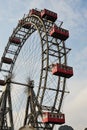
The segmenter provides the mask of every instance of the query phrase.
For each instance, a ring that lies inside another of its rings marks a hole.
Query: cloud
[[[64,99],[63,109],[63,113],[65,113],[65,124],[68,125],[72,126],[74,129],[75,130],[79,130],[83,129],[87,127],[87,118],[86,114],[87,108],[87,102],[86,104],[87,100],[86,102],[87,98],[86,100],[87,94],[87,80],[81,80],[77,79],[79,80],[75,79],[77,80],[73,79],[75,80],[71,79],[73,80],[70,79],[70,81],[67,85],[69,91],[70,91],[69,95],[67,95]]]
[[[70,123],[68,124],[71,125],[71,126],[76,128],[77,130],[82,129],[84,129],[86,126],[87,117],[85,116],[86,114],[87,106],[86,102],[87,98],[86,100],[87,92],[87,88],[83,89],[78,93],[77,91],[77,95],[71,100],[67,103],[66,102],[65,111],[67,113],[66,116],[66,123]]]
[[[86,11],[87,13],[87,8],[82,8],[81,3],[82,5],[82,1],[80,0],[81,1],[76,0],[74,3],[73,0],[67,1],[69,0],[63,1],[65,0],[59,1],[56,0],[55,2],[51,1],[51,4],[53,4],[53,8],[54,10],[56,9],[57,14],[58,12],[59,18],[60,19],[64,21],[64,26],[68,28],[70,30],[71,34],[71,37],[72,35],[75,39],[75,36],[78,40],[79,33],[81,35],[80,33],[84,32],[85,34],[85,30],[87,33],[86,27],[87,15]],[[58,4],[55,4],[56,3]]]
[[[86,79],[87,73],[87,68],[86,70],[87,66],[87,47],[82,47],[82,49],[81,49],[76,53],[74,61],[74,67],[75,75],[74,73],[75,78],[79,78],[79,80],[81,80]]]
[[[23,1],[19,0],[10,0],[8,1],[6,0],[5,3],[3,2],[0,3],[0,10],[1,8],[0,15],[0,23],[1,27],[0,34],[0,58],[2,55],[2,53],[4,49],[8,39],[12,32],[14,27],[16,27],[18,20],[25,14],[23,13],[28,13],[29,9],[36,8],[40,9],[47,8],[53,11],[58,13],[58,20],[64,21],[63,27],[69,29],[70,33],[70,37],[68,41],[68,42],[72,49],[70,58],[68,62],[71,61],[72,65],[73,63],[74,71],[74,75],[71,79],[67,80],[67,87],[68,87],[70,91],[70,95],[65,99],[64,110],[66,117],[67,123],[73,127],[78,130],[80,129],[84,129],[86,127],[87,123],[86,113],[87,107],[86,103],[87,83],[86,76],[87,78],[87,42],[86,44],[87,38],[87,31],[86,27],[87,17],[87,2],[83,0],[74,0],[76,1],[70,0],[54,0],[56,1],[50,0],[50,2],[45,0],[43,1],[33,0],[31,1],[27,0]],[[67,46],[67,42],[66,40],[66,44]]]

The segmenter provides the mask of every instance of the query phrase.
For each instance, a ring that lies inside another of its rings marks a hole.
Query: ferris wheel
[[[61,112],[61,108],[64,96],[66,92],[66,79],[73,76],[73,68],[67,65],[67,55],[71,49],[70,49],[65,46],[65,42],[69,35],[69,31],[62,28],[62,22],[58,23],[57,20],[58,17],[56,13],[46,9],[41,10],[35,9],[31,9],[27,15],[24,15],[22,19],[18,21],[18,23],[11,36],[10,36],[1,59],[0,68],[0,84],[5,90],[1,92],[0,103],[0,130],[18,130],[22,127],[28,125],[32,126],[35,130],[53,130],[56,123],[57,124],[61,124],[65,123],[65,115]]]

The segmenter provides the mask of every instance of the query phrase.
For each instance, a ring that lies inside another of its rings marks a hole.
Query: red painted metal
[[[52,68],[52,74],[55,75],[64,77],[69,78],[73,76],[73,68],[69,66],[66,66],[62,64],[60,64],[56,63],[58,64],[54,64]]]
[[[54,124],[52,123],[57,124],[64,124],[65,122],[65,115],[63,113],[59,113],[58,115],[58,113],[44,112],[43,114],[43,118],[42,122],[45,123],[50,123]]]
[[[21,44],[21,42],[20,38],[16,37],[10,37],[9,40],[11,43],[20,44]]]
[[[51,36],[55,38],[57,38],[64,41],[69,37],[69,31],[65,29],[58,27],[56,25],[52,26],[52,27],[49,33],[50,35]]]
[[[55,21],[57,18],[57,13],[51,11],[46,9],[45,9],[41,11],[41,17],[47,19],[47,20],[51,20],[51,21],[55,22]]]
[[[20,25],[24,28],[29,29],[31,27],[31,23],[27,22],[26,22],[23,20],[19,20],[19,25]]]
[[[0,85],[4,86],[6,84],[5,80],[1,80],[0,78]]]
[[[3,56],[1,60],[3,63],[10,64],[14,61],[10,58],[4,57]]]
[[[41,12],[36,9],[31,9],[29,12],[29,16],[33,15],[37,15],[37,16],[41,17]]]

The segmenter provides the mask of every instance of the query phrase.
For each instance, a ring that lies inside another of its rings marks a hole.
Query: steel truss
[[[0,99],[0,129],[3,130],[14,130],[14,126],[12,109],[11,96],[11,84],[16,84],[23,85],[28,87],[28,95],[26,105],[25,116],[23,125],[30,124],[35,128],[38,130],[39,130],[39,128],[43,130],[49,130],[47,129],[53,130],[54,126],[54,124],[44,124],[39,120],[38,119],[39,117],[42,118],[42,111],[47,110],[53,112],[60,112],[61,107],[64,96],[66,83],[66,78],[59,77],[56,89],[48,88],[47,86],[48,78],[48,74],[50,73],[52,65],[50,61],[51,57],[52,58],[56,59],[53,61],[57,62],[67,65],[67,55],[70,50],[70,49],[65,47],[65,42],[58,39],[54,38],[49,35],[49,31],[52,26],[54,23],[51,21],[44,19],[43,19],[38,16],[34,15],[28,16],[30,15],[27,15],[21,19],[25,22],[23,23],[25,24],[21,25],[18,23],[17,27],[14,29],[12,34],[11,37],[16,37],[20,38],[21,42],[20,46],[13,43],[10,43],[9,39],[8,42],[6,46],[2,57],[6,57],[9,53],[9,57],[12,57],[13,62],[10,65],[9,69],[8,69],[4,67],[3,69],[3,62],[0,63],[0,70],[2,73],[4,72],[6,76],[6,88],[2,95]],[[12,76],[13,69],[15,65],[16,60],[23,46],[26,41],[37,29],[40,38],[41,46],[41,51],[42,57],[41,62],[41,71],[39,79],[39,83],[37,95],[35,93],[33,87],[34,89],[34,81],[31,80],[30,79],[28,84],[17,83],[17,82],[11,80]],[[54,100],[53,106],[45,106],[43,103],[44,98],[46,90],[50,91],[54,91],[56,92]],[[31,24],[31,27],[28,29],[23,28],[23,25],[29,23]],[[7,120],[7,115],[9,115],[9,118],[10,124]],[[11,50],[11,46],[13,46],[13,49],[16,45],[16,49]],[[58,100],[57,102],[59,94],[60,96],[59,102]],[[62,88],[61,85],[61,78],[62,80]],[[60,25],[61,27],[61,22]],[[57,103],[58,101],[58,105]],[[30,107],[30,111],[29,109]]]

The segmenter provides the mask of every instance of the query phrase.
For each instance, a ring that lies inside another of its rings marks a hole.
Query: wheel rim
[[[12,64],[8,67],[7,65],[3,67],[3,63],[1,61],[0,67],[3,74],[4,75],[8,78],[9,74],[12,76],[13,74],[13,78],[11,77],[11,81],[10,83],[12,95],[12,105],[14,109],[15,107],[16,102],[20,97],[20,96],[26,99],[27,101],[27,94],[23,95],[24,91],[25,91],[26,91],[26,87],[28,83],[29,80],[34,80],[34,91],[37,99],[37,103],[39,103],[40,110],[41,112],[45,110],[52,111],[60,112],[61,107],[65,91],[66,78],[58,77],[54,77],[51,72],[51,68],[54,63],[58,62],[58,63],[67,65],[67,54],[69,51],[69,49],[65,47],[65,43],[62,41],[56,39],[49,36],[48,33],[53,24],[52,22],[40,19],[39,17],[34,15],[30,16],[27,15],[24,19],[26,25],[26,23],[28,23],[32,24],[31,29],[28,30],[23,28],[23,27],[18,24],[11,36],[14,37],[12,36],[20,37],[22,41],[21,45],[20,46],[10,45],[12,44],[8,41],[6,48],[3,54],[3,56],[7,56],[12,58],[13,60],[13,64]],[[20,118],[18,118],[18,121],[21,120],[22,124],[18,123],[17,125],[17,116],[19,115],[14,113],[20,108],[18,107],[17,106],[13,113],[14,121],[15,122],[16,121],[15,129],[17,129],[23,124],[23,120],[21,117],[22,109],[20,113]],[[22,51],[25,46],[31,41],[34,42],[34,44],[30,43],[28,49],[28,45],[26,49],[27,50]],[[25,85],[25,87],[20,87],[22,91],[20,92],[19,85],[16,83],[21,83],[21,85]],[[22,108],[22,105],[25,106],[26,102],[23,102],[23,105],[22,103],[23,99],[21,99],[21,103],[20,105]],[[49,126],[46,125],[47,128],[53,128],[53,125]],[[18,99],[16,99],[15,94],[16,93],[18,93]],[[38,34],[39,39],[39,41],[37,37],[36,40],[34,36],[35,36],[37,36]],[[26,78],[24,77],[24,73],[26,69],[26,75],[25,73]],[[22,59],[24,55],[24,58],[26,55],[26,59]],[[29,71],[28,73],[27,69],[29,65]],[[22,63],[24,63],[24,66],[21,67]],[[13,86],[14,82],[16,85],[13,89],[14,84]],[[44,128],[46,127],[42,125],[43,129]],[[26,39],[30,39],[30,41],[29,41]],[[28,61],[28,58],[30,62],[26,62]],[[18,75],[22,77],[21,78],[19,77],[18,76]],[[38,44],[36,44],[37,41]],[[7,70],[4,69],[7,68]],[[15,89],[17,89],[17,90],[13,90]],[[29,53],[28,55],[26,54]],[[21,63],[20,61],[21,58]],[[38,79],[36,78],[39,77]],[[18,90],[17,87],[17,85],[18,87]],[[23,45],[23,49],[22,47]],[[20,63],[20,67],[19,65]],[[25,66],[26,64],[26,68]]]

